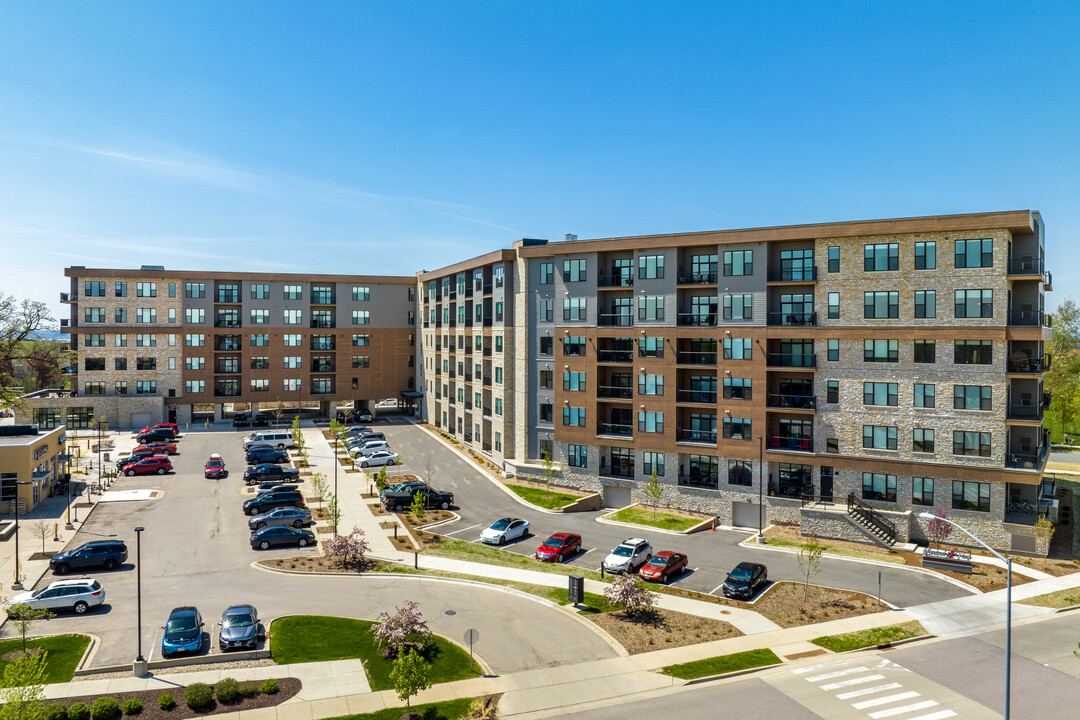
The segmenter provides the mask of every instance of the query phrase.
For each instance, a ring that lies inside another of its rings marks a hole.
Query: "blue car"
[[[202,634],[203,622],[199,612],[193,605],[172,609],[166,624],[162,628],[164,632],[162,644],[162,655],[167,658],[182,652],[195,653],[200,652],[202,645]]]

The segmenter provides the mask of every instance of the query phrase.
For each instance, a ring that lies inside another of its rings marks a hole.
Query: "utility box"
[[[584,603],[584,580],[583,576],[573,575],[569,575],[569,601],[576,605]]]

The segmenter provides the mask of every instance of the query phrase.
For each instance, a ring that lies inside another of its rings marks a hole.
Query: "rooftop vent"
[[[570,242],[571,241],[575,241],[579,238],[576,234],[564,233],[564,241]]]

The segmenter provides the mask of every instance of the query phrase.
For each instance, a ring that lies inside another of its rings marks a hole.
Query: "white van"
[[[275,431],[266,431],[254,432],[244,438],[244,449],[246,450],[255,444],[266,444],[282,448],[290,448],[295,447],[294,434],[290,431],[273,430]]]

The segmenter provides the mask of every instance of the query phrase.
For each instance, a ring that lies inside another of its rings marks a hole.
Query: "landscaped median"
[[[647,508],[635,505],[631,505],[609,514],[605,515],[600,519],[611,521],[656,528],[676,532],[688,532],[706,525],[711,522],[712,518],[697,514],[662,511],[652,508]]]
[[[687,680],[716,676],[739,671],[779,664],[783,661],[770,649],[764,648],[754,650],[718,656],[690,662],[663,667],[660,672],[675,677]]]
[[[836,653],[845,652],[870,647],[882,646],[917,637],[921,637],[928,634],[925,628],[917,621],[911,621],[905,623],[822,637],[809,640],[814,644]]]
[[[68,682],[72,680],[75,671],[83,657],[90,642],[90,636],[78,634],[67,634],[39,637],[31,637],[26,639],[27,654],[47,653],[44,682],[49,684]],[[22,656],[23,642],[21,638],[0,641],[0,675],[7,666]]]
[[[523,500],[538,507],[551,510],[558,510],[577,502],[581,500],[587,494],[573,494],[546,487],[503,482],[505,487]]]

